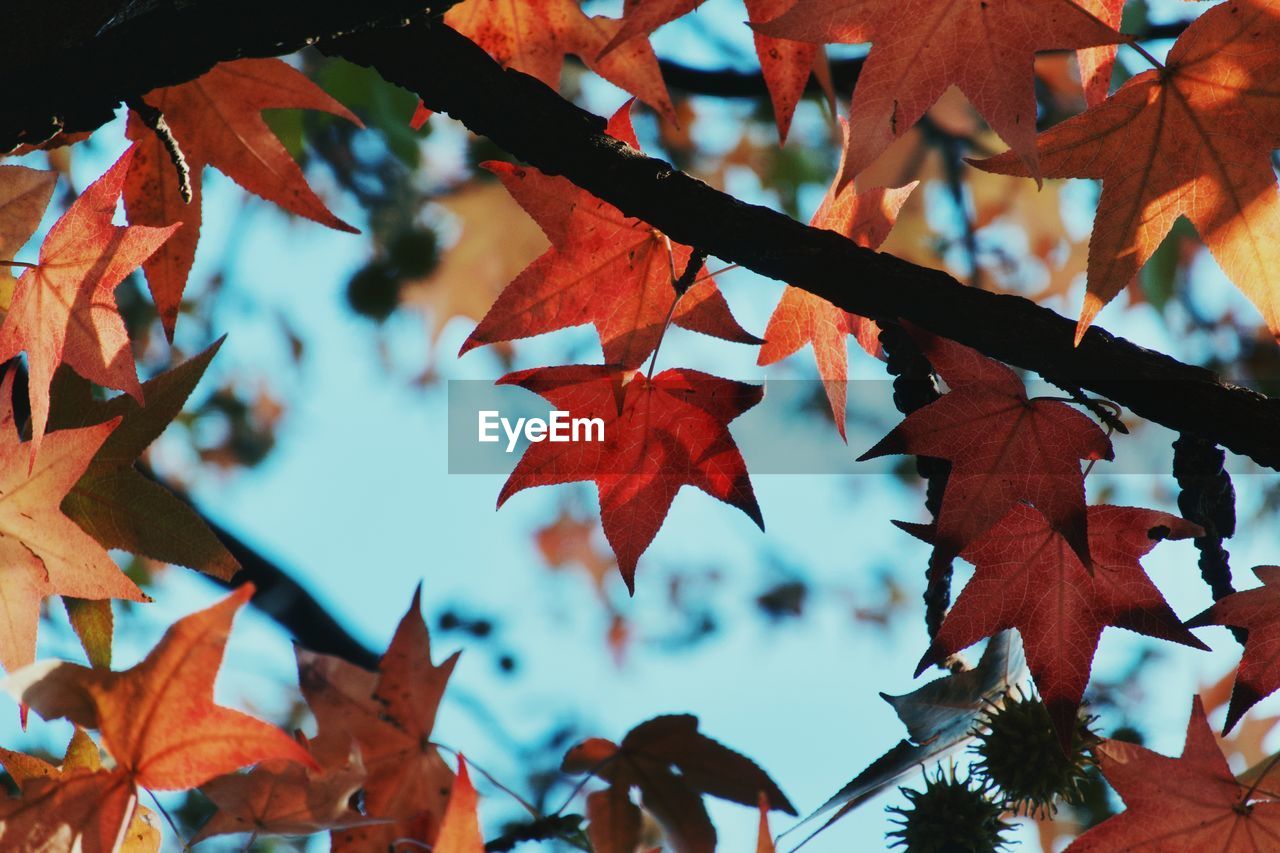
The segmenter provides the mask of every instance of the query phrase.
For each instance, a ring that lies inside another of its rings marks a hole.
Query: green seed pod
[[[971,778],[957,779],[954,768],[944,772],[940,767],[936,776],[931,778],[926,773],[924,791],[900,788],[908,805],[888,807],[887,811],[898,816],[893,821],[899,827],[887,834],[891,847],[902,847],[908,853],[991,853],[1004,849],[1008,842],[1002,835],[1013,827],[1001,818],[1004,808],[990,797],[990,786],[986,783],[975,783]]]
[[[1094,718],[1079,714],[1072,736],[1069,754],[1064,753],[1046,707],[1038,696],[1018,694],[1007,695],[1002,703],[987,712],[980,723],[974,750],[979,760],[974,772],[999,791],[1004,807],[1016,813],[1049,817],[1056,812],[1058,802],[1079,804],[1082,794],[1081,786],[1092,763],[1088,748],[1098,739],[1089,727]]]

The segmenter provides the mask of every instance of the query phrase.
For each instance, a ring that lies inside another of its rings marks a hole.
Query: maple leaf
[[[625,0],[622,25],[612,39],[602,50],[602,54],[607,54],[626,42],[640,35],[646,36],[665,24],[685,15],[700,6],[704,0]]]
[[[14,282],[8,267],[2,262],[16,260],[16,254],[33,234],[47,207],[57,180],[57,172],[36,170],[21,166],[0,166],[0,293],[3,297],[3,307],[7,309]]]
[[[680,487],[689,484],[743,511],[763,529],[761,514],[741,455],[726,425],[762,399],[763,388],[687,369],[668,369],[649,379],[636,372],[627,382],[619,371],[604,365],[568,365],[519,371],[503,377],[497,384],[517,385],[539,394],[572,418],[599,418],[603,425],[603,441],[531,443],[503,487],[498,499],[499,507],[518,491],[537,486],[591,480],[598,486],[602,525],[629,591],[633,593],[636,563],[658,532]]]
[[[670,120],[675,121],[675,113],[654,52],[646,39],[634,39],[602,56],[603,49],[623,27],[622,21],[598,16],[587,17],[576,0],[526,0],[516,3],[505,0],[466,0],[445,12],[445,22],[487,51],[499,64],[534,76],[557,91],[565,55],[571,53],[581,57],[588,68],[651,106]]]
[[[137,458],[176,417],[222,344],[221,338],[201,354],[141,385],[147,404],[142,406],[125,394],[105,401],[96,399],[90,386],[64,369],[54,377],[50,426],[54,429],[90,426],[117,418],[119,422],[62,503],[62,511],[104,547],[120,549],[165,562],[197,569],[223,580],[231,580],[240,566],[191,506],[135,467]]]
[[[1105,100],[1109,92],[1115,58],[1118,45],[1110,44],[1080,49],[1076,54],[1086,102],[1090,107]],[[1075,0],[1081,7],[1094,15],[1108,27],[1118,30],[1122,19],[1125,0]]]
[[[413,838],[429,844],[438,832],[454,777],[430,739],[438,706],[458,657],[456,653],[437,666],[431,661],[429,634],[420,614],[420,588],[398,626],[376,674],[335,657],[298,650],[299,682],[320,730],[312,749],[324,764],[332,761],[331,755],[348,756],[352,740],[358,745],[366,770],[365,797],[367,815],[395,822],[333,832],[333,850],[361,851],[384,848],[397,838]]]
[[[279,758],[317,768],[311,754],[281,730],[244,713],[213,704],[213,686],[234,615],[252,596],[253,586],[245,584],[217,604],[175,622],[143,661],[127,671],[113,672],[56,661],[41,661],[12,674],[3,686],[10,694],[46,719],[65,718],[79,726],[99,729],[105,747],[115,761],[115,769],[49,781],[0,809],[0,841],[8,841],[10,831],[22,836],[23,849],[61,849],[53,840],[71,841],[68,831],[83,832],[88,849],[108,850],[127,825],[140,789],[179,790],[191,788],[244,765]]]
[[[480,321],[506,285],[548,248],[548,241],[536,224],[498,182],[471,183],[435,202],[458,220],[459,235],[456,242],[443,251],[437,265],[426,277],[405,282],[401,290],[401,298],[404,303],[421,306],[430,312],[430,341],[434,345],[448,322],[456,316]]]
[[[1280,801],[1271,793],[1236,779],[1215,741],[1198,695],[1193,701],[1184,748],[1179,758],[1170,758],[1134,744],[1108,739],[1093,749],[1101,771],[1127,807],[1083,834],[1067,849],[1073,853],[1142,849],[1204,853],[1250,853],[1273,849],[1280,830]]]
[[[943,0],[799,0],[783,16],[753,28],[773,37],[813,42],[873,43],[856,83],[850,110],[852,143],[840,183],[857,175],[895,140],[907,132],[952,84],[959,88],[993,128],[1019,156],[1030,174],[1038,176],[1035,131],[1037,110],[1033,83],[1034,52],[1120,43],[1124,38],[1070,0]]]
[[[63,362],[85,378],[107,387],[121,389],[140,400],[142,395],[125,326],[114,299],[114,290],[143,260],[152,255],[177,227],[114,226],[111,222],[135,149],[130,147],[110,169],[87,188],[52,227],[40,248],[38,265],[24,271],[15,286],[12,302],[0,328],[0,361],[9,360],[25,349],[28,353],[30,402],[32,417],[31,457],[34,462],[44,437],[49,414],[49,390],[55,368]]]
[[[433,853],[483,853],[484,847],[477,811],[477,794],[471,782],[464,757],[459,754],[457,774],[433,849]]]
[[[873,355],[879,354],[878,327],[872,320],[849,313],[804,290],[788,285],[769,320],[757,361],[761,366],[772,364],[794,353],[807,344],[812,347],[836,425],[842,438],[846,438],[847,362],[847,337],[852,334],[863,349]],[[877,188],[858,193],[851,181],[842,186],[832,185],[810,222],[811,226],[834,231],[867,248],[876,249],[883,243],[893,226],[898,213],[919,182],[914,182],[897,189]],[[847,146],[849,125],[842,120]]]
[[[160,138],[132,111],[125,134],[134,141],[138,152],[124,186],[125,209],[131,224],[161,226],[182,223],[171,241],[142,266],[166,334],[171,339],[200,233],[202,171],[207,164],[218,169],[242,187],[290,212],[338,230],[359,233],[356,229],[334,216],[308,185],[300,168],[262,118],[262,111],[272,109],[310,109],[326,112],[362,126],[358,118],[298,71],[279,59],[241,59],[222,63],[191,82],[150,91],[143,100],[162,113],[190,168],[191,203],[183,202],[177,172]]]
[[[28,445],[20,443],[12,406],[13,369],[0,382],[0,556],[6,568],[0,575],[0,594],[6,618],[0,624],[0,664],[10,671],[34,660],[41,599],[56,594],[85,599],[119,598],[136,601],[150,600],[121,571],[105,550],[60,510],[60,505],[119,422],[113,421],[82,429],[58,431],[47,436],[44,451],[31,468]]]
[[[825,56],[817,45],[799,41],[775,38],[758,31],[753,33],[756,52],[770,97],[781,142],[785,142],[796,106],[817,63],[826,63]],[[754,24],[766,22],[778,17],[793,4],[795,0],[745,0],[749,21]]]
[[[890,454],[905,453],[948,459],[952,464],[933,536],[934,543],[948,554],[957,554],[1022,501],[1035,505],[1088,563],[1089,543],[1081,460],[1111,459],[1111,441],[1091,419],[1062,402],[1027,398],[1024,386],[1011,369],[965,346],[910,328],[927,358],[951,389],[938,400],[917,410],[859,459],[864,460]]]
[[[638,368],[661,341],[668,315],[676,325],[736,342],[760,343],[737,324],[715,282],[705,277],[678,298],[672,283],[690,261],[691,248],[671,242],[659,231],[577,188],[564,178],[552,178],[534,169],[493,161],[481,164],[498,176],[517,201],[537,221],[553,245],[509,284],[462,346],[460,355],[480,345],[517,339],[591,322],[599,333],[606,361],[626,368]],[[611,118],[606,131],[615,138],[638,149],[629,116],[630,101]]]
[[[1280,688],[1280,668],[1276,662],[1280,655],[1280,566],[1256,566],[1253,570],[1263,586],[1228,595],[1186,623],[1192,628],[1214,625],[1233,626],[1247,631],[1245,647],[1233,689],[1223,731],[1224,735],[1232,729],[1245,713],[1259,701]]]
[[[1039,510],[1021,503],[959,555],[976,568],[919,664],[916,674],[998,631],[1017,628],[1025,646],[1027,663],[1060,738],[1070,738],[1103,627],[1112,626],[1200,649],[1208,650],[1181,623],[1138,562],[1161,539],[1187,539],[1202,532],[1197,525],[1167,513],[1134,507],[1089,506],[1089,549],[1093,560],[1092,573],[1081,561],[1076,551]]]
[[[234,773],[216,777],[199,788],[219,809],[189,842],[193,845],[215,835],[248,832],[256,835],[305,835],[328,829],[349,827],[379,822],[352,809],[351,803],[361,789],[366,774],[356,751],[345,763],[324,767],[318,772],[292,761],[274,760],[262,762],[247,773]]]
[[[597,593],[607,604],[606,581],[616,567],[616,561],[610,553],[597,545],[594,537],[599,524],[592,519],[580,517],[564,508],[555,521],[537,530],[534,535],[535,545],[548,565],[555,569],[575,564],[580,565],[590,577]]]
[[[112,850],[112,843],[124,828],[118,853],[151,853],[160,849],[162,838],[155,814],[132,798],[123,779],[115,774],[103,771],[98,747],[83,730],[76,727],[59,767],[37,757],[0,748],[0,762],[19,788],[20,797],[15,800],[0,800],[0,840],[15,849],[63,850],[87,853]]]
[[[1270,156],[1280,134],[1280,96],[1269,83],[1280,71],[1280,55],[1273,48],[1280,26],[1280,9],[1271,3],[1231,0],[1207,11],[1189,26],[1171,48],[1165,67],[1136,75],[1106,101],[1040,135],[1037,143],[1044,176],[1100,178],[1102,189],[1089,248],[1087,291],[1077,328],[1077,343],[1101,308],[1128,285],[1181,215],[1189,219],[1228,278],[1257,305],[1272,333],[1280,333],[1280,247],[1272,236],[1280,230],[1280,198]],[[1027,169],[1010,153],[974,162],[977,167],[1002,174],[1027,175]]]
[[[698,732],[698,718],[685,714],[660,716],[635,726],[618,745],[601,738],[590,738],[574,746],[565,755],[561,770],[572,773],[588,773],[611,784],[608,791],[595,792],[588,801],[588,810],[611,827],[609,832],[619,831],[626,835],[612,835],[592,829],[591,837],[598,850],[635,850],[640,821],[628,793],[632,787],[640,788],[643,806],[657,819],[676,853],[711,853],[716,847],[716,834],[700,797],[705,794],[749,806],[757,805],[762,793],[774,809],[795,815],[795,809],[768,775],[749,759]]]

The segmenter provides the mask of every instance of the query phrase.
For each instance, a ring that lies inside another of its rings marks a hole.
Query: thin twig
[[[154,792],[149,789],[145,789],[153,801],[157,809],[164,817],[168,823],[179,843],[184,851],[190,850],[190,846],[186,841],[171,815],[159,800]]]
[[[179,192],[184,202],[189,204],[193,197],[190,168],[176,138],[160,110],[148,104],[140,98],[127,100],[127,105],[157,137],[163,145],[177,174]]]
[[[517,801],[532,817],[537,818],[542,816],[538,810],[526,800],[510,788],[502,783],[491,773],[471,759],[467,757],[466,762],[468,766],[478,771],[493,785]],[[432,741],[431,745],[443,750],[462,760],[462,755],[460,751],[438,741]]]

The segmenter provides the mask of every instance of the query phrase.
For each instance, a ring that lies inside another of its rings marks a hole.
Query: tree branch
[[[421,21],[405,27],[363,33],[321,43],[322,50],[377,69],[387,80],[415,91],[430,108],[450,115],[541,170],[566,177],[585,190],[666,232],[671,238],[820,296],[861,316],[902,318],[1008,363],[1034,371],[1056,384],[1087,389],[1125,406],[1137,415],[1175,430],[1195,434],[1270,467],[1280,468],[1280,402],[1225,382],[1210,371],[1143,348],[1094,326],[1077,348],[1072,346],[1075,322],[1017,296],[968,289],[946,273],[863,248],[832,232],[807,227],[776,211],[738,201],[605,135],[604,120],[579,109],[533,78],[500,68],[479,48],[444,24]]]

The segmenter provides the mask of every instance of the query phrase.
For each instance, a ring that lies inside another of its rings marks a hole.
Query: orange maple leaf
[[[672,285],[688,263],[693,250],[671,242],[660,231],[581,190],[563,178],[547,176],[537,170],[501,162],[481,164],[496,174],[524,209],[537,221],[553,245],[509,284],[461,347],[461,354],[481,345],[521,338],[592,322],[599,333],[606,361],[627,368],[639,367],[661,340],[668,317],[682,327],[741,343],[760,343],[738,325],[713,280],[705,277],[678,298]],[[638,148],[629,117],[630,101],[611,118],[607,130],[612,137]]]
[[[773,37],[760,32],[754,32],[755,48],[772,104],[781,142],[785,142],[796,106],[817,63],[826,63],[825,55],[816,44]],[[779,17],[793,4],[795,0],[745,0],[750,23],[763,23]]]
[[[3,262],[15,260],[15,254],[28,240],[38,225],[49,202],[57,179],[57,172],[36,170],[21,166],[0,166],[0,279],[8,287],[12,286],[11,274]]]
[[[4,686],[13,696],[46,719],[65,718],[79,726],[99,729],[106,751],[116,760],[113,771],[74,777],[24,795],[0,823],[0,833],[22,831],[24,840],[60,838],[68,826],[95,825],[84,837],[106,850],[126,827],[140,789],[183,791],[242,766],[272,759],[285,759],[318,769],[310,753],[281,730],[246,714],[213,703],[213,686],[234,615],[252,597],[253,585],[245,584],[217,604],[175,622],[143,661],[127,671],[113,672],[53,660],[34,664],[12,675]]]
[[[849,313],[802,289],[787,286],[769,321],[758,357],[759,366],[772,364],[794,353],[807,344],[811,345],[839,433],[845,439],[847,385],[847,337],[852,334],[864,350],[873,355],[879,354],[879,328],[874,321]],[[895,223],[898,212],[919,182],[913,182],[897,189],[877,188],[858,193],[851,181],[838,188],[838,176],[810,221],[811,226],[835,231],[865,247],[875,249],[883,243]],[[849,137],[848,124],[842,121],[847,149]]]
[[[433,853],[483,853],[484,847],[477,811],[478,798],[470,779],[464,757],[459,753],[457,774],[433,849]]]
[[[753,27],[768,36],[813,42],[873,43],[854,90],[850,113],[852,144],[840,183],[857,175],[896,139],[906,133],[951,85],[956,85],[1022,160],[1030,174],[1038,176],[1035,134],[1037,109],[1034,91],[1033,58],[1039,50],[1077,48],[1123,42],[1124,38],[1070,0],[900,0],[801,0],[775,20]]]
[[[430,739],[439,703],[458,656],[457,652],[438,666],[431,661],[429,634],[421,615],[418,589],[375,673],[335,657],[298,650],[299,682],[316,719],[319,732],[312,747],[326,765],[332,755],[347,756],[353,741],[358,746],[367,771],[366,810],[370,817],[391,819],[392,823],[335,831],[332,836],[333,850],[361,851],[384,848],[397,838],[411,838],[430,844],[439,830],[454,776]]]
[[[646,39],[634,39],[605,55],[601,52],[622,27],[622,21],[599,16],[587,17],[576,0],[466,0],[445,12],[445,22],[474,41],[502,65],[534,76],[554,89],[558,89],[565,54],[578,55],[591,70],[648,104],[673,122],[677,119],[653,49]]]
[[[270,109],[309,109],[327,112],[361,126],[359,119],[305,76],[279,59],[242,59],[220,64],[191,82],[148,92],[144,102],[162,113],[188,164],[191,198],[189,205],[182,200],[176,168],[159,137],[131,111],[126,133],[138,150],[123,190],[129,223],[160,226],[182,223],[172,240],[143,265],[165,332],[171,340],[183,293],[193,261],[200,231],[202,170],[207,164],[220,170],[243,188],[291,212],[338,230],[357,233],[356,229],[334,216],[308,185],[299,166],[262,119],[261,112]]]
[[[1100,309],[1128,285],[1181,215],[1188,217],[1225,273],[1258,307],[1273,334],[1280,334],[1280,199],[1270,155],[1280,137],[1280,94],[1272,82],[1280,71],[1280,53],[1273,49],[1280,32],[1280,6],[1251,0],[1231,0],[1207,11],[1187,28],[1171,49],[1164,67],[1136,75],[1106,101],[1040,135],[1037,145],[1044,176],[1100,178],[1102,190],[1089,248],[1087,292],[1077,328],[1077,343]],[[1032,172],[1010,152],[973,164],[988,171],[1024,176]]]
[[[85,378],[104,386],[123,390],[141,402],[142,395],[125,326],[115,301],[114,291],[124,278],[163,244],[178,227],[113,226],[112,220],[135,149],[130,148],[105,174],[92,183],[53,226],[41,246],[37,265],[24,271],[17,282],[9,311],[0,325],[0,361],[8,360],[24,350],[28,352],[30,401],[32,416],[31,456],[33,463],[44,437],[49,414],[49,390],[56,367],[64,362]]]
[[[104,549],[60,510],[61,503],[91,463],[92,458],[118,424],[118,419],[83,429],[57,431],[47,437],[44,451],[31,468],[27,444],[20,443],[12,408],[13,369],[8,371],[0,384],[0,557],[6,568],[0,575],[0,596],[5,602],[5,619],[0,622],[0,664],[10,671],[34,660],[41,599],[56,594],[85,599],[121,598],[136,601],[150,600],[122,572]]]

